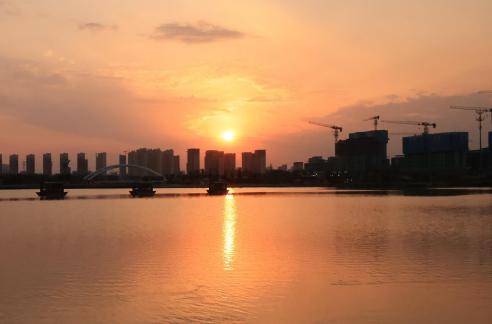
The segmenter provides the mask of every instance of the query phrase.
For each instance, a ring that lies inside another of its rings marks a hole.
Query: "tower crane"
[[[436,128],[437,124],[435,123],[428,122],[406,121],[395,121],[383,120],[380,122],[387,123],[400,124],[407,125],[424,126],[423,133],[425,135],[429,134],[429,127]]]
[[[478,121],[479,125],[479,129],[480,153],[482,149],[482,124],[483,122],[486,118],[486,114],[489,113],[492,115],[492,107],[472,106],[450,106],[451,109],[457,109],[461,110],[474,111],[477,115],[476,121]],[[492,122],[492,117],[491,120]]]
[[[335,143],[339,142],[338,141],[340,131],[341,133],[343,129],[343,128],[339,126],[322,123],[311,121],[308,123],[319,126],[333,129],[334,139],[335,137]]]
[[[363,121],[366,121],[373,120],[374,128],[375,131],[379,130],[378,129],[378,121],[380,120],[380,116],[378,115],[379,116],[374,116],[366,119]]]
[[[491,113],[491,122],[492,120],[492,107],[474,106],[450,106],[451,109],[465,110],[469,111],[473,111],[477,114],[476,121],[478,121],[479,136],[480,158],[480,170],[482,167],[483,162],[482,145],[482,124],[485,119],[486,119],[487,113]]]

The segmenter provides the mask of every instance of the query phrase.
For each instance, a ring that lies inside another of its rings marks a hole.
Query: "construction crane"
[[[476,121],[478,121],[479,127],[478,125],[479,131],[479,136],[480,158],[480,170],[482,167],[483,162],[482,149],[482,124],[485,119],[486,119],[487,113],[491,113],[491,122],[492,120],[492,107],[474,106],[450,106],[451,109],[465,110],[470,111],[474,111],[477,115]]]
[[[331,125],[323,123],[309,121],[309,123],[315,125],[319,126],[333,129],[334,139],[335,137],[335,143],[339,142],[338,141],[340,131],[341,133],[343,129],[344,128],[335,125]]]
[[[477,115],[476,121],[478,121],[479,125],[480,153],[482,149],[482,124],[485,119],[486,119],[486,115],[487,113],[491,113],[492,115],[492,107],[472,106],[450,106],[451,109],[465,110],[470,111],[474,111]],[[492,117],[491,120],[492,122]]]
[[[378,115],[379,116],[374,116],[366,119],[363,121],[367,121],[372,120],[374,125],[374,130],[377,131],[378,129],[378,121],[380,120],[380,116]]]
[[[425,135],[429,134],[429,128],[432,127],[432,128],[436,128],[437,124],[435,123],[427,122],[407,121],[395,121],[383,120],[380,122],[387,123],[400,124],[407,125],[424,126],[423,133]]]

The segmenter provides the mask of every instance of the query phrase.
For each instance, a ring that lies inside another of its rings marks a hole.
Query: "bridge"
[[[110,170],[124,168],[130,168],[142,170],[147,172],[158,177],[162,177],[165,181],[165,177],[161,174],[149,168],[143,166],[131,164],[116,164],[114,165],[108,166],[97,170],[92,173],[89,174],[83,178],[83,179],[87,181],[91,181],[92,180],[98,176],[103,174]]]

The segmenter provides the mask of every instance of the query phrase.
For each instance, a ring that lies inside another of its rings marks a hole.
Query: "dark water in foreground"
[[[35,191],[0,191],[0,323],[162,323],[216,322],[315,323],[490,323],[492,316],[492,194],[477,194],[450,196],[416,196],[360,194],[317,194],[324,189],[250,189],[237,189],[235,193],[276,192],[258,195],[242,194],[219,197],[195,195],[200,189],[161,189],[159,199],[124,199],[126,190],[71,190],[70,196],[79,198],[52,202],[28,201]]]

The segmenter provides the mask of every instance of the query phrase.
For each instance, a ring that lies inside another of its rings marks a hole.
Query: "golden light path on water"
[[[224,205],[224,212],[223,235],[223,248],[224,270],[229,271],[234,270],[235,241],[236,214],[236,209],[234,197],[231,193],[225,196]]]

